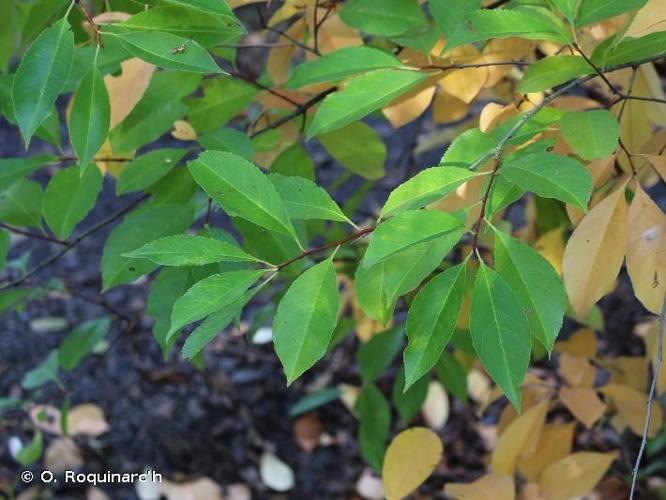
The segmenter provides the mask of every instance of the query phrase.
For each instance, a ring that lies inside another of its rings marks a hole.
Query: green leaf
[[[264,228],[288,235],[299,241],[284,203],[277,190],[264,173],[256,166],[243,158],[233,154],[213,151],[209,151],[201,154],[197,160],[188,162],[189,169],[194,179],[204,190],[211,197],[226,211],[232,215],[241,217]]]
[[[164,205],[148,207],[132,213],[112,231],[105,244],[101,262],[103,290],[107,290],[122,283],[129,283],[150,272],[158,266],[149,260],[132,259],[122,256],[126,253],[136,249],[149,242],[162,237],[183,232],[191,225],[193,216],[192,211],[189,207],[182,205]]]
[[[58,351],[58,358],[60,366],[65,370],[70,371],[77,367],[83,358],[92,351],[95,347],[106,335],[110,327],[111,321],[109,317],[105,317],[88,321],[78,326],[67,335],[60,345]]]
[[[50,180],[44,193],[42,204],[42,210],[44,218],[53,232],[58,238],[63,240],[68,238],[78,223],[82,221],[94,206],[103,185],[103,176],[94,164],[91,168],[87,168],[81,177],[79,166],[75,166],[58,171]]]
[[[624,64],[666,54],[666,31],[661,31],[638,38],[632,39],[626,39],[615,45],[615,37],[609,38],[597,46],[591,58],[592,62],[599,67],[606,67]]]
[[[13,183],[23,177],[41,168],[47,164],[58,161],[56,157],[51,155],[37,155],[27,158],[12,158],[0,159],[0,191],[4,191]]]
[[[168,33],[155,31],[151,32],[136,31],[124,33],[105,33],[119,39],[124,48],[132,55],[157,66],[167,69],[186,71],[196,73],[223,73],[209,53],[194,40],[184,38]]]
[[[21,226],[31,227],[39,227],[41,219],[42,189],[39,183],[25,179],[20,179],[0,193],[0,221]]]
[[[506,159],[499,170],[501,176],[510,182],[514,183],[526,190],[531,191],[542,197],[557,199],[566,203],[571,203],[586,211],[592,189],[592,180],[589,171],[575,159],[551,153],[544,152],[521,155]]]
[[[228,306],[240,299],[246,292],[266,271],[262,270],[241,270],[237,271],[230,271],[210,276],[199,281],[186,291],[174,304],[171,316],[171,324],[167,339],[168,340],[178,332],[184,326],[199,320]]]
[[[405,380],[405,387],[409,388],[418,380],[430,371],[440,357],[443,350],[449,341],[455,328],[460,310],[465,289],[465,264],[460,264],[445,271],[434,278],[424,287],[419,292],[412,303],[407,316],[406,329],[409,343],[404,352]]]
[[[531,344],[528,320],[520,303],[509,285],[494,271],[481,262],[472,293],[470,316],[470,330],[475,350],[488,373],[505,394],[517,410],[521,410],[521,396],[520,387],[526,375],[530,357]]]
[[[404,340],[404,331],[402,327],[396,327],[373,336],[369,341],[361,345],[357,352],[357,358],[363,383],[371,383],[378,379],[391,364],[402,347]]]
[[[467,168],[476,160],[493,149],[496,145],[496,141],[490,136],[482,132],[477,128],[472,128],[458,135],[445,152],[440,161],[440,166]]]
[[[395,378],[392,391],[392,400],[404,424],[408,424],[412,419],[421,409],[426,399],[429,386],[429,379],[425,377],[420,378],[413,386],[407,389],[405,387],[405,382],[404,367],[401,366]]]
[[[518,297],[527,315],[531,333],[550,353],[563,322],[563,318],[567,304],[567,300],[562,281],[548,261],[543,258],[536,250],[503,232],[495,230],[495,242],[494,253],[497,272],[501,275]]]
[[[349,0],[340,11],[340,16],[345,23],[359,30],[369,34],[387,36],[398,35],[415,27],[426,23],[426,19],[417,0],[383,0],[380,4],[373,0]]]
[[[189,282],[190,272],[188,268],[164,268],[158,274],[152,285],[148,296],[146,312],[154,321],[153,330],[153,335],[161,347],[163,356],[166,358],[173,344],[177,340],[175,335],[172,337],[171,341],[167,341],[167,335],[169,331],[171,322],[171,313],[175,302],[186,290]]]
[[[31,442],[22,448],[21,448],[16,457],[20,464],[24,466],[28,466],[39,460],[43,451],[43,436],[41,430],[37,430]]]
[[[198,141],[205,150],[215,150],[225,152],[230,152],[242,157],[250,161],[253,159],[254,155],[253,145],[250,139],[247,135],[240,131],[229,127],[223,127],[198,137]]]
[[[15,116],[22,133],[27,148],[32,137],[42,123],[51,113],[57,97],[67,80],[73,60],[74,48],[74,38],[69,24],[64,17],[41,33],[23,56],[13,80],[12,91],[12,98]]]
[[[379,179],[385,175],[384,166],[387,155],[386,147],[378,133],[371,126],[359,121],[350,124],[336,130],[319,135],[318,139],[329,154],[350,171],[368,179]]]
[[[326,220],[342,222],[351,222],[337,204],[330,196],[326,190],[318,186],[310,180],[299,177],[289,177],[278,174],[270,174],[269,178],[284,201],[290,218],[305,220]]]
[[[122,255],[131,258],[147,259],[157,264],[167,266],[199,266],[223,261],[230,262],[255,262],[259,260],[245,252],[236,245],[215,239],[202,236],[184,235],[175,235],[162,238],[149,243],[138,249]]]
[[[154,8],[137,13],[119,26],[136,30],[167,32],[187,39],[191,39],[205,46],[210,46],[234,40],[243,33],[238,23],[230,24],[219,16],[199,10],[173,5]]]
[[[0,231],[0,271],[2,271],[6,263],[8,251],[9,252],[11,241],[10,233],[4,229]]]
[[[54,349],[40,364],[26,373],[21,382],[22,387],[27,390],[31,390],[42,386],[49,382],[58,380],[59,363],[58,356],[58,350]]]
[[[242,111],[255,99],[259,90],[255,87],[237,79],[227,76],[221,76],[216,78],[204,80],[203,87],[203,97],[189,99],[185,102],[189,105],[188,119],[194,128],[199,132],[210,132],[225,124],[236,115]]]
[[[382,392],[373,384],[368,384],[363,387],[356,401],[355,408],[359,418],[358,438],[361,454],[365,461],[377,472],[381,471],[391,424],[391,414],[389,406]]]
[[[586,160],[593,160],[611,155],[617,147],[620,130],[620,126],[617,119],[607,110],[593,110],[585,111],[568,112],[562,117],[560,126],[563,137],[579,156]]]
[[[183,347],[182,352],[183,357],[187,359],[192,359],[198,354],[222,331],[226,328],[240,315],[243,308],[253,294],[251,290],[238,300],[207,317],[187,338]]]
[[[362,267],[368,268],[392,256],[417,244],[432,240],[453,232],[462,227],[460,221],[450,214],[435,210],[409,210],[401,213],[380,224],[373,233],[367,250],[363,258]]]
[[[313,181],[315,180],[314,167],[314,163],[306,150],[300,144],[296,143],[283,150],[270,166],[270,172],[281,174],[287,176],[295,176],[304,178]]]
[[[146,91],[139,102],[125,119],[113,129],[109,136],[114,151],[125,152],[135,150],[146,144],[155,141],[173,128],[174,121],[184,117],[187,111],[187,106],[181,102],[182,98],[195,91],[198,87],[202,76],[192,73],[168,71],[159,71],[154,74]]]
[[[563,43],[567,43],[569,37],[564,33],[560,24],[555,23],[553,19],[534,9],[524,11],[501,9],[493,10],[477,10],[466,14],[466,21],[459,24],[457,29],[450,35],[444,50],[449,51],[456,47],[467,44],[497,38],[505,38],[518,37],[533,40],[543,40]]]
[[[342,392],[339,387],[333,387],[324,389],[305,395],[296,403],[292,406],[289,412],[289,416],[292,418],[304,414],[328,403],[336,400],[341,396]]]
[[[339,306],[339,296],[332,254],[328,259],[307,270],[293,282],[279,303],[274,320],[273,335],[275,349],[283,367],[289,385],[318,361],[326,352],[336,325]]]
[[[328,95],[319,107],[315,116],[308,130],[308,138],[338,129],[362,118],[374,111],[382,108],[390,103],[394,99],[407,92],[429,76],[423,72],[392,69],[382,69],[373,71],[356,77],[348,81],[343,89]]]
[[[457,359],[452,354],[445,350],[442,354],[435,367],[439,379],[449,393],[464,403],[467,401],[467,373],[465,369]]]
[[[579,0],[550,0],[565,16],[568,20],[573,21],[575,18],[579,2]]]
[[[109,97],[105,83],[97,68],[93,67],[83,80],[74,98],[69,123],[70,140],[81,165],[88,165],[95,156],[106,139],[109,132],[110,120],[110,104]]]
[[[182,160],[187,153],[186,149],[166,148],[148,152],[131,161],[125,168],[118,179],[116,186],[116,194],[121,195],[131,192],[143,190],[151,186],[164,177]]]
[[[576,26],[579,27],[613,17],[639,8],[646,4],[647,0],[581,0],[575,22]]]
[[[440,0],[428,0],[428,6],[433,18],[442,32],[448,36],[452,35],[460,24],[465,22],[466,15],[480,8],[481,0],[457,0],[453,2],[447,2]]]
[[[364,73],[372,70],[399,67],[403,65],[396,57],[381,50],[364,46],[358,47],[346,47],[313,60],[306,62],[295,67],[287,83],[287,88],[296,89],[312,84],[328,82],[335,83],[347,77],[360,73]]]
[[[193,8],[205,12],[207,12],[223,16],[230,20],[234,20],[235,18],[233,12],[226,1],[216,0],[163,0],[165,2],[176,5]]]
[[[594,73],[594,71],[583,57],[572,55],[555,55],[539,60],[527,69],[517,88],[518,92],[523,93],[540,92],[549,89],[578,77]]]
[[[442,198],[453,191],[469,179],[477,174],[466,169],[454,167],[432,167],[422,171],[393,190],[390,194],[381,212],[380,218],[385,218],[389,215],[399,212],[423,207]]]

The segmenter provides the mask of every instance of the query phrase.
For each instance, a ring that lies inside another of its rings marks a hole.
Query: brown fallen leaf
[[[73,470],[83,466],[84,462],[80,451],[75,442],[71,438],[64,437],[54,440],[48,447],[44,455],[44,464],[46,469],[58,475],[66,470]]]
[[[294,423],[293,430],[295,440],[302,449],[308,452],[312,452],[319,444],[323,429],[322,425],[316,413],[312,412],[298,418]]]

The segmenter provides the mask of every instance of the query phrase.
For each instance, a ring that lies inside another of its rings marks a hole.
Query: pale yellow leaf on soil
[[[567,353],[561,353],[559,357],[559,363],[558,372],[566,381],[570,386],[591,388],[594,384],[596,373],[596,369],[585,357],[574,356]]]
[[[165,496],[167,500],[223,500],[222,489],[219,484],[208,478],[204,478],[182,483],[178,483],[167,481],[160,482],[160,492]]]
[[[615,358],[601,360],[602,366],[610,371],[611,376],[610,381],[612,383],[628,385],[642,392],[646,392],[648,385],[648,366],[649,362],[647,358],[642,356],[619,356]]]
[[[432,430],[422,427],[416,427],[405,430],[396,436],[387,449],[382,469],[382,478],[386,497],[390,500],[398,500],[406,496],[416,489],[426,480],[441,461],[443,452],[443,446],[441,440]]]
[[[623,422],[637,435],[642,435],[644,428],[645,419],[647,410],[647,394],[626,385],[614,384],[610,384],[599,389],[603,394],[610,398],[618,414]],[[650,425],[648,433],[648,437],[653,437],[661,430],[663,423],[663,418],[661,409],[659,404],[653,404]]]
[[[566,353],[575,356],[592,358],[596,355],[598,347],[595,331],[591,328],[582,328],[577,330],[566,340],[557,341],[555,345],[555,351],[562,353]]]
[[[545,400],[526,411],[509,425],[500,437],[491,459],[491,469],[495,472],[510,475],[514,473],[517,460],[522,457],[528,457],[535,452],[541,431],[543,427],[548,407],[548,400]]]
[[[661,311],[664,295],[666,291],[666,216],[639,184],[637,184],[634,198],[628,211],[628,232],[626,246],[626,260],[627,270],[632,282],[635,295],[648,310],[656,314]]]
[[[94,404],[81,404],[70,409],[67,418],[67,427],[70,435],[85,435],[94,437],[98,437],[109,431],[110,427],[106,420],[102,409],[98,406]]]
[[[577,420],[584,424],[588,429],[592,427],[597,420],[602,417],[607,408],[594,389],[577,387],[572,388],[564,386],[560,388],[559,395],[560,400],[563,404]]]
[[[578,452],[570,455],[554,463],[544,470],[539,481],[542,494],[549,500],[569,500],[592,491],[603,477],[611,464],[616,459],[617,453]]]
[[[618,275],[624,258],[624,250],[627,233],[627,207],[624,194],[626,184],[622,184],[619,188],[598,204],[589,212],[576,228],[566,246],[563,261],[563,276],[569,299],[577,316],[582,319],[594,304],[608,291]]]
[[[537,481],[541,473],[546,467],[570,454],[572,450],[575,426],[575,422],[566,424],[556,424],[545,426],[542,431],[536,447],[536,451],[528,457],[518,461],[518,468],[523,476],[530,481]]]
[[[515,486],[513,477],[501,474],[493,473],[485,475],[471,483],[448,483],[445,487],[445,494],[457,500],[513,500],[516,498],[515,493]]]
[[[440,382],[433,380],[429,384],[427,395],[422,408],[422,413],[425,421],[428,426],[436,430],[443,428],[449,418],[450,410],[449,399],[446,391]]]

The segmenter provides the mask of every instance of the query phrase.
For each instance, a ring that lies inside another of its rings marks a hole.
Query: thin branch
[[[624,95],[623,94],[622,99],[629,100],[634,100],[662,104],[666,104],[666,99],[662,99],[658,98],[642,96]]]
[[[476,222],[476,227],[472,242],[472,251],[474,255],[479,255],[478,251],[479,243],[478,239],[482,229],[485,218],[485,215],[487,204],[491,196],[497,174],[501,164],[501,150],[495,157],[493,166],[488,184],[483,196],[481,203],[480,213]]]
[[[234,71],[229,71],[230,76],[237,78],[241,80],[249,83],[260,89],[265,91],[276,97],[283,100],[296,107],[300,105],[298,102],[285,95],[284,95],[270,87],[261,83],[256,79],[238,72]]]
[[[315,247],[304,251],[300,254],[276,266],[276,271],[279,271],[292,264],[302,259],[312,255],[318,253],[346,244],[351,243],[371,233],[375,230],[375,227],[368,227],[370,228],[363,229],[348,236],[342,239]]]
[[[573,46],[583,58],[586,62],[606,84],[613,94],[620,95],[620,93],[601,70],[592,62],[584,52],[578,45],[579,44],[574,43]]]
[[[622,102],[620,110],[617,117],[618,122],[621,123],[622,118],[628,101],[632,94],[636,79],[637,73],[637,69],[638,68],[634,67],[632,73],[627,90],[626,94],[622,95]]]
[[[325,98],[329,94],[338,89],[335,86],[316,95],[309,100],[299,106],[292,112],[286,115],[264,127],[250,134],[250,138],[254,138],[266,132],[277,128],[297,117],[305,113],[313,106]]]
[[[112,223],[144,201],[151,195],[145,194],[127,205],[119,211],[105,219],[86,231],[76,238],[65,245],[63,249],[59,251],[49,258],[27,271],[25,275],[19,278],[9,282],[4,285],[0,286],[0,291],[19,286],[25,282],[38,272],[56,262],[71,250],[77,246],[83,241],[101,229]]]
[[[97,162],[129,162],[134,160],[134,158],[120,157],[102,157],[98,158],[94,158],[90,161]],[[78,161],[78,158],[76,156],[66,155],[58,157],[58,162]]]
[[[22,235],[31,238],[67,246],[68,242],[63,240],[58,239],[45,234],[37,233],[26,230],[19,228],[14,227],[4,223],[0,223],[0,228],[3,228],[12,233]]]
[[[94,21],[92,17],[83,4],[82,0],[74,0],[79,9],[90,25],[92,29],[94,34],[94,38],[96,42],[100,48],[104,48],[104,44],[102,38],[98,25]]]
[[[664,338],[664,334],[666,322],[666,294],[665,294],[659,318],[659,326],[656,357],[654,365],[652,381],[648,395],[647,404],[647,409],[641,443],[640,447],[633,470],[630,496],[630,500],[633,500],[635,496],[637,479],[640,465],[647,443],[649,430],[651,422],[653,402],[656,395],[656,388],[663,359]]]
[[[498,66],[511,66],[515,65],[522,66],[529,66],[533,63],[528,62],[514,61],[497,61],[499,62],[475,63],[454,63],[447,65],[442,66],[440,65],[430,65],[422,66],[418,69],[426,69],[424,70],[433,69],[443,71],[455,69],[480,68]]]
[[[265,48],[285,48],[293,46],[291,43],[273,43],[267,42],[265,43],[237,44],[216,44],[216,47],[235,49],[241,50],[242,49]]]
[[[313,53],[320,56],[319,52],[310,47],[289,35],[283,31],[277,29],[269,26],[268,25],[260,8],[257,6],[257,12],[263,29],[267,31],[275,33],[278,35],[283,37],[288,40],[293,44],[305,50]]]

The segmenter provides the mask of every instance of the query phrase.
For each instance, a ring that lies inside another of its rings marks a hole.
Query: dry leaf
[[[273,454],[268,452],[264,452],[260,461],[260,474],[262,482],[271,489],[282,492],[288,491],[294,487],[295,480],[293,471],[290,466]]]
[[[606,360],[602,360],[602,366],[610,371],[611,375],[610,383],[629,385],[641,392],[647,392],[648,382],[648,359],[641,356],[618,356],[617,358],[613,358]]]
[[[606,407],[604,403],[599,397],[596,391],[592,389],[576,387],[577,388],[561,387],[559,394],[560,400],[576,419],[582,423],[590,430],[596,421],[604,414]]]
[[[489,398],[492,390],[492,386],[489,378],[482,372],[476,368],[469,371],[467,375],[467,386],[468,394],[472,400],[484,406]]]
[[[542,494],[549,500],[570,500],[593,490],[616,458],[616,453],[579,452],[570,455],[549,466],[542,474],[539,482]]]
[[[433,103],[433,120],[437,123],[445,124],[457,121],[463,118],[467,115],[469,109],[469,105],[461,100],[442,90],[440,90],[435,96]]]
[[[556,342],[555,347],[555,351],[562,353],[566,353],[575,356],[591,358],[595,356],[598,350],[596,335],[592,328],[584,328],[577,330],[566,340]]]
[[[355,405],[361,390],[360,387],[347,384],[339,384],[340,394],[340,400],[349,411],[356,417]]]
[[[145,62],[137,58],[131,58],[121,63],[121,67],[122,73],[118,76],[107,75],[104,79],[109,95],[111,110],[110,130],[111,130],[122,121],[134,108],[144,94],[148,86],[156,68],[152,65]]]
[[[447,93],[468,104],[472,102],[478,95],[487,82],[488,76],[488,71],[487,67],[481,67],[479,68],[471,68],[459,69],[448,72],[443,77],[439,79],[439,84]],[[465,45],[456,48],[444,55],[443,60],[449,63],[462,64],[469,64],[478,62],[482,62],[480,53],[473,45]]]
[[[624,35],[625,37],[638,38],[645,36],[649,34],[661,31],[666,31],[666,3],[662,0],[649,0],[637,13],[633,19]]]
[[[518,109],[516,108],[515,104],[511,103],[507,105],[491,102],[486,105],[481,111],[479,117],[479,128],[483,133],[488,133],[518,113]]]
[[[196,480],[182,483],[178,483],[167,481],[160,482],[160,490],[167,500],[223,500],[222,489],[217,483],[210,479],[205,477]]]
[[[544,427],[538,441],[535,452],[525,459],[520,459],[517,464],[520,471],[529,481],[536,481],[544,469],[556,461],[565,457],[572,452],[575,423],[568,423],[566,424],[557,424]]]
[[[289,76],[290,62],[297,47],[295,44],[287,44],[289,45],[272,48],[269,55],[266,65],[267,72],[273,82],[277,85],[281,85],[285,83]],[[301,18],[295,22],[285,31],[285,35],[294,40],[300,40],[305,32],[306,24],[305,18]]]
[[[75,442],[70,438],[63,437],[55,440],[50,444],[46,450],[44,457],[44,462],[45,468],[56,474],[60,474],[66,470],[73,470],[85,465],[80,451]]]
[[[249,486],[245,484],[241,483],[236,483],[229,485],[224,488],[224,500],[251,500],[252,496],[252,492]]]
[[[558,372],[566,381],[570,386],[577,387],[584,387],[591,388],[594,384],[596,373],[596,368],[585,358],[571,355],[563,352],[559,357],[559,365]]]
[[[432,430],[422,427],[416,427],[405,430],[396,436],[387,449],[382,470],[382,477],[384,489],[387,499],[392,500],[398,500],[406,496],[419,487],[430,475],[442,459],[443,447],[441,440]]]
[[[666,156],[655,155],[649,154],[640,155],[645,158],[653,167],[664,181],[666,183]]]
[[[197,133],[190,123],[186,121],[182,120],[176,120],[174,123],[174,128],[171,134],[176,139],[184,141],[197,141]]]
[[[99,406],[92,404],[82,404],[69,409],[67,422],[68,430],[71,435],[85,435],[93,437],[97,437],[109,431],[110,427],[105,418],[103,411]]]
[[[598,188],[604,184],[612,177],[616,160],[616,155],[614,154],[608,157],[599,159],[592,161],[588,164],[588,168],[593,180],[593,187]]]
[[[311,452],[319,445],[321,436],[323,430],[322,425],[315,412],[311,412],[297,419],[293,426],[293,430],[296,441],[301,448],[307,452]]]
[[[62,435],[61,418],[61,410],[55,407],[44,405],[36,405],[30,408],[29,413],[32,422],[35,427],[45,432],[57,435]]]
[[[395,101],[389,106],[382,110],[384,115],[394,128],[399,128],[421,116],[428,108],[433,99],[436,88],[434,85],[429,85],[425,88],[420,88],[414,91],[411,91]]]
[[[515,487],[513,477],[500,474],[491,473],[483,476],[474,482],[466,484],[462,483],[448,483],[445,487],[445,494],[457,500],[515,500]]]
[[[96,487],[91,487],[86,493],[86,500],[110,500],[109,496],[102,490]]]
[[[548,406],[548,400],[545,400],[526,411],[512,422],[500,436],[498,442],[491,459],[491,469],[495,472],[509,475],[513,475],[517,460],[522,457],[528,457],[535,452],[539,437],[544,424]]]
[[[642,435],[643,433],[647,408],[647,394],[640,392],[633,388],[625,385],[614,384],[610,384],[599,389],[602,393],[611,399],[621,420],[637,435]],[[648,437],[653,437],[661,430],[663,423],[663,418],[660,405],[658,403],[652,405],[651,421],[648,433]]]
[[[666,216],[637,182],[635,194],[628,213],[629,225],[626,246],[626,260],[627,270],[632,282],[635,295],[648,310],[656,314],[660,313],[666,291]]]
[[[449,399],[446,391],[441,383],[437,381],[430,381],[426,398],[422,408],[422,413],[425,421],[429,427],[437,430],[443,428],[449,418],[450,410]]]
[[[624,194],[625,184],[622,185],[592,209],[574,231],[566,246],[563,261],[563,274],[567,292],[573,308],[578,318],[583,318],[594,304],[608,291],[614,283],[622,264],[627,233],[627,207]]]

